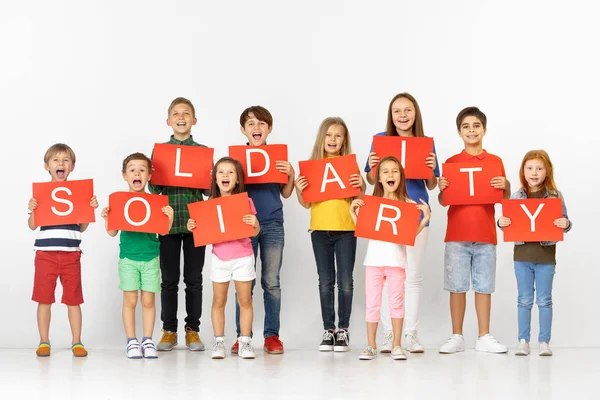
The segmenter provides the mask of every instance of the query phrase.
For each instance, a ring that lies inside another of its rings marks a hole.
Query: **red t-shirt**
[[[497,244],[497,240],[495,218],[495,209],[493,204],[488,204],[484,205],[449,205],[447,227],[445,242],[480,242],[484,243]],[[485,151],[477,156],[471,155],[464,150],[462,152],[447,159],[445,163],[482,162],[498,162],[501,166],[502,176],[506,176],[504,167],[501,158]]]

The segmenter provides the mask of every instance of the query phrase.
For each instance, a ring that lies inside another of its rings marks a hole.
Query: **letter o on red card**
[[[164,195],[157,195],[138,192],[114,192],[109,197],[109,203],[110,211],[108,215],[108,230],[117,230],[149,233],[166,234],[169,232],[169,218],[162,212],[162,208],[168,206],[168,196]]]

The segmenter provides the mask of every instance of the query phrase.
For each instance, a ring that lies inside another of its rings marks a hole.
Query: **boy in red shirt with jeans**
[[[494,353],[507,353],[507,347],[499,343],[489,332],[491,301],[491,296],[495,288],[496,256],[496,239],[495,210],[493,203],[483,205],[449,205],[444,261],[445,265],[444,276],[444,286],[450,293],[450,306],[453,334],[438,350],[444,355],[466,350],[462,331],[466,304],[466,293],[469,289],[471,280],[475,296],[475,305],[478,321],[479,334],[475,350]],[[466,146],[462,152],[448,159],[445,163],[470,162],[495,162],[501,164],[502,176],[494,177],[490,183],[494,188],[503,189],[505,199],[510,197],[510,184],[505,175],[504,167],[500,158],[485,151],[482,145],[482,140],[486,133],[487,116],[476,107],[467,107],[459,113],[456,120],[458,133]],[[452,183],[442,176],[439,180],[440,192],[438,198],[440,204],[444,206],[444,190]]]

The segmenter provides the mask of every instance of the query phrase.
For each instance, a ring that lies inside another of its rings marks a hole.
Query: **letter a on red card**
[[[304,202],[308,203],[319,202],[332,199],[340,199],[354,197],[361,194],[361,189],[350,186],[350,176],[359,172],[356,160],[356,155],[352,155],[299,162],[300,175],[306,177],[308,185],[302,192]]]
[[[242,165],[245,177],[244,182],[247,184],[270,183],[280,183],[284,184],[288,182],[288,175],[277,170],[276,167],[276,161],[288,161],[288,156],[287,145],[279,144],[274,145],[252,146],[229,146],[229,156],[239,161]]]
[[[188,204],[188,209],[190,214],[190,218],[196,220],[197,226],[193,231],[194,243],[196,247],[244,238],[252,237],[254,233],[254,228],[243,222],[243,216],[251,214],[249,201],[247,193],[237,194],[194,203]]]
[[[153,165],[154,171],[151,178],[151,183],[155,185],[205,189],[210,188],[211,180],[210,174],[212,167],[214,149],[200,146],[193,146],[169,144],[155,144],[153,154]]]
[[[109,197],[109,204],[110,210],[108,216],[108,229],[111,230],[165,234],[169,234],[169,221],[167,216],[162,212],[162,208],[168,205],[168,196],[134,192],[114,192]]]
[[[33,183],[33,197],[38,201],[38,207],[34,212],[34,218],[37,226],[50,226],[66,224],[77,224],[95,222],[95,218],[94,209],[89,205],[93,196],[93,179],[82,180],[40,183]]]
[[[520,199],[506,200],[502,201],[502,215],[511,219],[511,224],[507,227],[503,228],[504,238],[504,242],[531,242],[554,241],[562,241],[564,237],[564,230],[554,225],[554,220],[563,217],[562,212],[562,201],[558,198],[546,198],[542,199]]]
[[[493,204],[502,202],[503,198],[503,190],[495,188],[491,186],[491,181],[493,177],[503,176],[503,169],[501,163],[493,162],[484,162],[480,163],[445,163],[442,165],[443,169],[443,176],[448,179],[449,185],[443,192],[443,197],[445,205]]]
[[[386,199],[380,197],[365,195],[363,198],[365,205],[359,208],[355,234],[355,236],[365,238],[413,246],[415,241],[421,213],[416,207],[416,203],[411,203]]]
[[[432,169],[426,165],[426,158],[431,156],[433,149],[433,138],[421,137],[382,136],[381,136],[374,136],[373,141],[373,152],[381,159],[387,156],[394,156],[400,161],[404,168],[406,179],[430,179],[433,175]]]

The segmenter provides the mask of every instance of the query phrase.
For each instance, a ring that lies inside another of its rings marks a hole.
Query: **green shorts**
[[[139,290],[156,293],[160,292],[160,275],[159,256],[149,261],[136,261],[125,258],[120,259],[119,264],[119,275],[120,281],[119,288],[124,291],[135,291]]]

